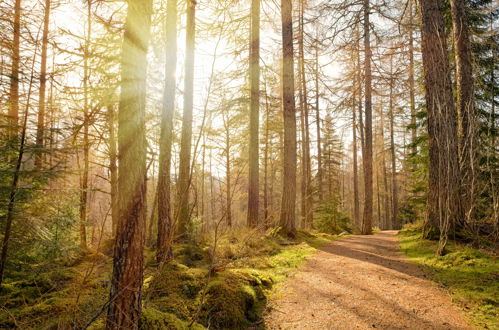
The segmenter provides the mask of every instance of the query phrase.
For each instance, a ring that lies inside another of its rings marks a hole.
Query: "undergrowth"
[[[499,329],[499,265],[497,258],[490,256],[483,252],[455,242],[450,242],[446,248],[447,254],[441,257],[435,255],[437,241],[423,240],[421,230],[415,226],[411,226],[399,232],[400,242],[402,251],[408,256],[410,260],[422,266],[426,273],[436,282],[447,289],[450,293],[454,302],[468,313],[473,323],[482,328]]]
[[[175,246],[175,259],[158,271],[153,251],[146,251],[146,268],[144,273],[143,312],[140,329],[240,329],[263,326],[261,318],[268,298],[278,283],[293,273],[302,262],[324,244],[332,240],[336,236],[299,231],[296,239],[291,240],[281,237],[276,229],[266,233],[244,230],[235,230],[220,236],[213,256],[213,242],[208,235],[202,240],[194,244],[183,244]],[[7,278],[0,292],[0,328],[44,329],[77,328],[103,329],[105,324],[105,311],[102,307],[108,299],[111,258],[100,253],[85,254],[70,264],[54,264],[31,274],[20,274],[15,278]]]

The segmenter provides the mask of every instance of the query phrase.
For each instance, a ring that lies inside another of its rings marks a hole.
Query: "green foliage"
[[[331,198],[324,200],[320,205],[315,213],[314,226],[318,231],[330,234],[337,234],[346,231],[351,232],[351,223],[350,219],[341,209],[341,201],[335,197],[331,197]]]
[[[499,324],[498,314],[499,310],[499,265],[497,258],[489,256],[481,251],[463,245],[452,243],[447,244],[448,253],[442,257],[434,256],[437,246],[436,242],[422,239],[421,229],[415,227],[403,229],[399,234],[402,251],[408,256],[410,260],[422,266],[431,278],[448,289],[452,296],[454,301],[466,311],[470,313],[472,320],[478,327],[493,328]]]
[[[196,323],[191,325],[187,322],[181,320],[177,318],[174,314],[162,312],[153,308],[143,308],[139,328],[145,330],[153,330],[160,329],[169,330],[200,329],[204,329],[204,327]]]

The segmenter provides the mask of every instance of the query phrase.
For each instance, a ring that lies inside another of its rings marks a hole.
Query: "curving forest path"
[[[290,278],[270,302],[265,320],[265,327],[269,329],[406,329],[473,329],[466,320],[462,312],[453,305],[447,293],[425,277],[422,271],[414,264],[406,260],[400,251],[396,231],[384,231],[378,234],[370,236],[349,236],[324,246],[319,252],[309,259],[296,275]]]

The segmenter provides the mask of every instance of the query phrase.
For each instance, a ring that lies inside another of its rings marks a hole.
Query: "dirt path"
[[[395,329],[472,329],[460,310],[452,305],[450,297],[432,282],[424,278],[422,271],[415,265],[405,260],[400,251],[395,231],[385,231],[374,236],[349,236],[327,245],[313,257],[309,259],[299,272],[285,284],[274,300],[270,302],[264,325],[269,329],[365,329],[370,328]]]

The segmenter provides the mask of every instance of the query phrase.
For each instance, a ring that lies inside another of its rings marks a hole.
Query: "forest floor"
[[[463,312],[453,305],[449,294],[427,278],[424,272],[415,264],[407,260],[401,253],[396,231],[384,231],[373,236],[351,236],[335,241],[320,248],[319,252],[309,259],[295,276],[287,280],[269,302],[265,319],[265,327],[271,329],[361,329],[372,328],[395,329],[407,328],[416,329],[472,329]]]

